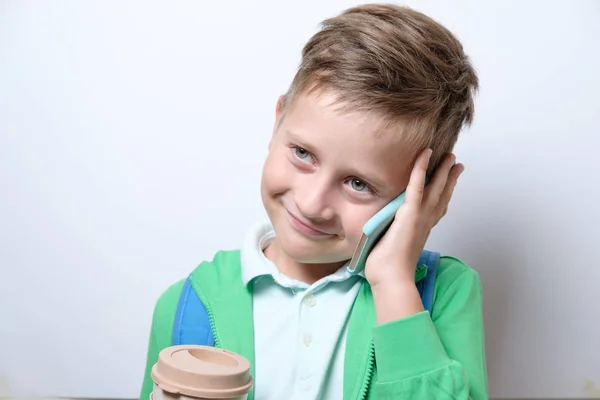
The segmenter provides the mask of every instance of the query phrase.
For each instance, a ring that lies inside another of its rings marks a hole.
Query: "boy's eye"
[[[367,184],[359,179],[354,178],[350,180],[350,185],[352,189],[359,192],[368,191],[370,190]]]
[[[311,157],[311,153],[305,149],[300,147],[294,147],[294,153],[296,157],[302,160],[307,160],[307,158]]]

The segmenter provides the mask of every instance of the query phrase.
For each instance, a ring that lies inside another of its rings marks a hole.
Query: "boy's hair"
[[[284,112],[300,93],[327,92],[334,94],[342,111],[354,111],[373,112],[382,118],[383,127],[398,124],[409,131],[401,135],[415,152],[430,147],[433,151],[430,163],[430,171],[438,166],[445,154],[452,151],[463,125],[470,125],[474,115],[473,97],[478,88],[478,78],[461,44],[450,31],[426,15],[406,7],[388,4],[370,4],[350,8],[339,15],[322,22],[322,29],[313,36],[303,48],[301,64],[285,97]]]

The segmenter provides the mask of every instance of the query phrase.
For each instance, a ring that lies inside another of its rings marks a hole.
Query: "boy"
[[[487,390],[480,282],[477,273],[455,258],[442,257],[439,262],[432,313],[425,311],[414,282],[422,278],[415,268],[431,230],[446,212],[455,185],[464,168],[451,153],[462,126],[471,123],[474,111],[473,96],[479,81],[459,43],[449,31],[421,13],[393,5],[365,5],[346,10],[340,16],[324,21],[323,28],[305,45],[299,69],[288,92],[277,103],[274,127],[261,182],[261,196],[270,221],[250,229],[241,251],[220,251],[211,262],[204,262],[190,275],[195,290],[210,311],[215,344],[243,354],[251,360],[254,385],[250,399],[487,399]],[[395,221],[370,255],[363,273],[351,275],[346,268],[367,220],[405,189],[406,201],[396,214]],[[171,345],[172,326],[183,280],[170,287],[158,300],[154,315],[141,400],[146,400],[151,390],[150,370],[160,350]],[[430,183],[425,187],[426,173],[433,173]]]

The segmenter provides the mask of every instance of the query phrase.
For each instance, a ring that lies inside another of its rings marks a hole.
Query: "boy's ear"
[[[281,95],[283,96],[280,96],[276,104],[276,111],[275,120],[273,128],[272,137],[270,141],[269,142],[269,150],[271,146],[272,139],[275,135],[281,123],[283,115],[283,111],[285,102],[285,96]]]
[[[286,99],[284,95],[283,95],[278,98],[278,100],[276,106],[275,126],[274,127],[273,134],[276,132],[281,122],[283,116],[283,112],[285,104]]]
[[[283,110],[285,103],[286,98],[285,95],[281,95],[278,99],[276,107],[276,118],[279,119]]]

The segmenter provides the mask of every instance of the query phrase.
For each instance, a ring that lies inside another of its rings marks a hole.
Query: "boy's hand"
[[[397,293],[400,288],[413,288],[418,298],[414,281],[416,265],[432,229],[446,213],[451,197],[459,176],[464,170],[464,166],[460,164],[453,165],[456,156],[449,154],[436,171],[429,183],[425,188],[426,173],[431,155],[431,150],[427,149],[418,158],[414,165],[406,191],[405,203],[398,209],[393,222],[388,230],[372,251],[366,262],[365,275],[373,290],[381,293]]]

